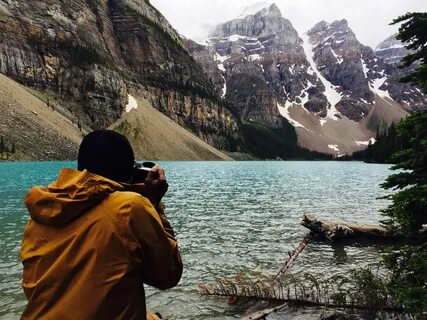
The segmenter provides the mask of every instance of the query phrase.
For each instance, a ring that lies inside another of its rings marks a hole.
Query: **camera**
[[[148,175],[148,174],[155,165],[155,163],[151,162],[142,162],[144,163],[135,162],[134,168],[133,171],[132,184],[143,183],[144,183]]]

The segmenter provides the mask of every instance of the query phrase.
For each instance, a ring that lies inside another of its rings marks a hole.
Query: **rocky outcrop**
[[[226,96],[225,95],[225,89],[224,91],[225,79],[223,73],[224,69],[222,65],[221,69],[219,64],[221,60],[221,56],[216,53],[214,49],[200,44],[193,41],[189,39],[184,38],[184,43],[188,51],[191,52],[192,57],[196,60],[206,74],[212,81],[215,87],[216,94],[222,97]]]
[[[279,127],[282,125],[280,114],[277,107],[277,99],[273,91],[259,77],[243,73],[238,73],[230,76],[227,81],[228,89],[231,94],[229,94],[228,100],[233,111],[246,121],[262,123],[272,128]]]
[[[412,71],[420,65],[417,61],[410,66],[403,68],[400,67],[403,57],[412,53],[410,50],[406,49],[405,45],[399,40],[396,39],[396,35],[393,35],[382,42],[375,48],[375,57],[384,62],[383,69],[384,69],[384,73],[388,75],[391,81],[384,81],[384,89],[388,91],[392,99],[401,103],[408,109],[414,111],[421,111],[427,109],[427,98],[421,92],[419,88],[407,83],[400,83],[398,78]]]
[[[315,27],[308,31],[309,40],[313,45],[313,58],[316,64],[317,68],[326,79],[335,86],[339,87],[342,98],[341,105],[347,105],[347,101],[358,100],[373,101],[374,95],[369,86],[369,82],[364,73],[363,64],[363,57],[374,56],[371,49],[360,44],[351,29],[349,28],[346,20],[340,20],[330,24],[324,21],[318,23]]]
[[[205,137],[216,146],[227,147],[226,141],[230,136],[238,136],[238,125],[230,112],[226,113],[212,83],[206,76],[201,68],[184,48],[181,38],[161,14],[146,0],[74,0],[67,3],[57,0],[47,2],[38,0],[34,1],[9,1],[0,3],[0,72],[28,86],[50,91],[69,102],[69,109],[75,114],[79,114],[81,121],[94,129],[107,127],[121,117],[128,98],[128,88],[136,83],[157,95],[157,100],[163,100],[165,95],[182,97],[175,102],[184,101],[187,109],[198,110],[200,103],[207,113],[217,114],[221,116],[203,119],[198,112],[184,112],[179,116],[174,116],[172,110],[181,108],[170,104],[165,108],[158,104],[159,108],[182,124],[189,124],[189,128],[200,136]],[[222,132],[220,128],[230,128],[229,132]],[[221,121],[233,122],[232,126]]]

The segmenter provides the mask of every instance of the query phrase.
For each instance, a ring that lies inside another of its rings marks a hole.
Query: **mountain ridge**
[[[331,23],[324,21],[318,23],[304,35],[299,35],[290,22],[282,16],[277,5],[273,4],[255,13],[219,24],[209,38],[197,48],[187,38],[185,42],[189,51],[202,66],[215,85],[216,89],[232,107],[235,114],[244,122],[259,122],[269,127],[280,126],[281,117],[287,119],[297,131],[300,145],[313,150],[339,155],[359,150],[363,144],[374,136],[377,126],[384,127],[406,115],[413,110],[427,109],[427,99],[418,89],[407,84],[398,83],[393,79],[401,75],[401,71],[394,65],[383,62],[382,58],[376,56],[373,49],[360,43],[345,19],[335,21]],[[336,134],[342,137],[334,137],[337,125],[343,128]],[[383,109],[389,105],[389,114]],[[297,111],[298,117],[291,116]],[[310,139],[318,143],[313,144]]]

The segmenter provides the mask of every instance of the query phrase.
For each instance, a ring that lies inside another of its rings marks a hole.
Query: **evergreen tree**
[[[421,112],[411,116],[398,126],[398,131],[400,136],[410,136],[409,147],[397,153],[394,157],[397,163],[393,168],[393,170],[401,169],[406,170],[389,176],[382,187],[388,189],[396,189],[401,191],[387,197],[394,202],[382,212],[389,218],[385,221],[392,230],[401,229],[408,233],[416,232],[421,228],[423,224],[427,224],[427,112]]]
[[[414,52],[403,58],[401,68],[411,66],[414,62],[418,61],[422,62],[416,70],[400,79],[402,81],[420,85],[423,92],[427,94],[427,31],[427,12],[421,13],[408,13],[394,20],[392,24],[402,23],[399,29],[399,32],[396,38],[407,44],[406,48]]]
[[[5,137],[1,136],[0,141],[0,153],[3,157],[3,155],[6,151],[6,147],[4,142],[4,138]]]
[[[82,131],[82,127],[80,119],[80,117],[77,117],[77,125],[80,130],[81,131]]]
[[[16,149],[15,144],[12,140],[11,153],[14,154],[16,153]]]
[[[406,136],[404,140],[404,138],[397,135],[396,126],[393,122],[390,127],[382,133],[378,126],[376,137],[376,141],[373,145],[370,141],[368,147],[364,150],[354,152],[351,158],[355,160],[362,160],[369,163],[393,163],[393,159],[392,155],[408,145],[406,142],[407,141]]]
[[[387,197],[392,200],[392,204],[382,212],[386,217],[385,223],[391,231],[397,231],[412,234],[420,229],[422,225],[427,223],[427,111],[412,115],[398,125],[397,131],[403,150],[395,155],[396,164],[393,169],[403,169],[404,171],[391,175],[382,186],[387,189],[394,189],[399,192]],[[427,241],[414,247],[404,247],[396,248],[390,253],[385,256],[385,264],[391,272],[391,279],[388,285],[395,298],[404,308],[418,319],[425,319],[427,311]],[[407,67],[417,60],[421,65],[414,71],[399,80],[420,85],[423,92],[427,94],[427,13],[409,13],[393,21],[393,24],[402,23],[399,32],[398,39],[407,44],[406,48],[413,51],[403,59],[403,67]]]

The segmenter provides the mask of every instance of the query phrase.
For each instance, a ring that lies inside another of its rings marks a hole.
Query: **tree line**
[[[394,154],[402,150],[407,149],[410,145],[410,137],[404,133],[398,134],[395,123],[392,123],[389,128],[382,131],[378,125],[374,144],[370,140],[370,142],[367,148],[363,150],[355,152],[352,155],[349,159],[363,161],[369,163],[395,163],[395,159],[393,157]],[[400,126],[403,122],[403,118],[400,123],[396,126]]]

